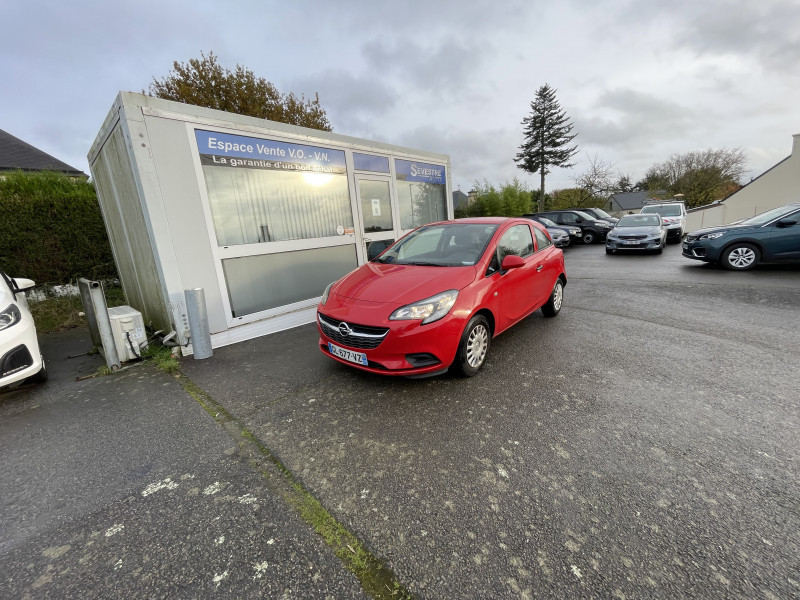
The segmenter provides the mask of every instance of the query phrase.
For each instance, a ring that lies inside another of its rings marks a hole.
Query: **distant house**
[[[466,208],[469,202],[469,197],[459,189],[452,192],[453,202],[453,207],[454,211],[458,210],[461,208]]]
[[[81,171],[36,148],[5,131],[0,130],[0,173],[19,170],[31,172],[42,171],[51,171],[60,172],[73,177],[88,179],[87,175]]]
[[[610,213],[625,213],[631,211],[638,212],[644,205],[648,201],[652,199],[651,195],[646,191],[638,191],[634,192],[628,192],[618,193],[611,195],[604,210]]]
[[[792,151],[790,155],[726,198],[701,207],[689,209],[687,217],[687,228],[689,232],[706,227],[728,224],[792,202],[800,201],[798,194],[800,187],[800,134],[794,134],[793,139]]]

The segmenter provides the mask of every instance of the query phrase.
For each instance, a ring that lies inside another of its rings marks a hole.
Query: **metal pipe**
[[[184,291],[186,301],[187,313],[190,330],[190,340],[192,345],[193,355],[195,359],[203,359],[211,357],[213,353],[211,345],[210,331],[203,287]]]
[[[92,313],[96,323],[101,344],[100,348],[103,352],[108,368],[114,371],[122,367],[118,354],[112,330],[106,302],[103,290],[100,282],[95,281],[81,280],[85,282],[82,286],[87,289]]]

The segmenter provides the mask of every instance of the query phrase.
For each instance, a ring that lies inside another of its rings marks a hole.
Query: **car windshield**
[[[641,213],[656,213],[663,217],[670,217],[681,216],[681,207],[678,205],[661,205],[657,206],[646,206],[641,209]]]
[[[626,215],[622,216],[616,226],[617,227],[643,227],[652,226],[657,227],[661,225],[661,221],[658,215],[650,214],[640,214],[636,215]]]
[[[776,219],[778,219],[797,210],[799,206],[796,205],[792,206],[785,206],[773,209],[737,223],[740,225],[748,225],[753,226],[762,225]]]
[[[592,208],[592,213],[602,218],[613,218],[612,216],[603,210],[598,208]]]
[[[596,221],[597,217],[581,211],[575,211],[575,214],[579,215],[582,218],[586,220],[592,221]]]
[[[433,266],[437,267],[474,265],[482,256],[498,225],[494,224],[456,223],[448,223],[421,227],[396,242],[372,262],[404,265]]]

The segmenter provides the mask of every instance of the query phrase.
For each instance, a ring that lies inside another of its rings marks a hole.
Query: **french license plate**
[[[635,241],[625,241],[624,244],[627,245],[639,245],[639,242]]]
[[[366,354],[352,351],[340,347],[332,343],[328,342],[328,347],[331,354],[350,362],[367,366],[368,362]]]

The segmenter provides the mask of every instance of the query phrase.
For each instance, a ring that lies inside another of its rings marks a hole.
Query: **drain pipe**
[[[193,355],[195,359],[203,359],[211,357],[213,353],[211,345],[210,331],[203,287],[184,291],[190,330],[190,340],[192,345]]]

